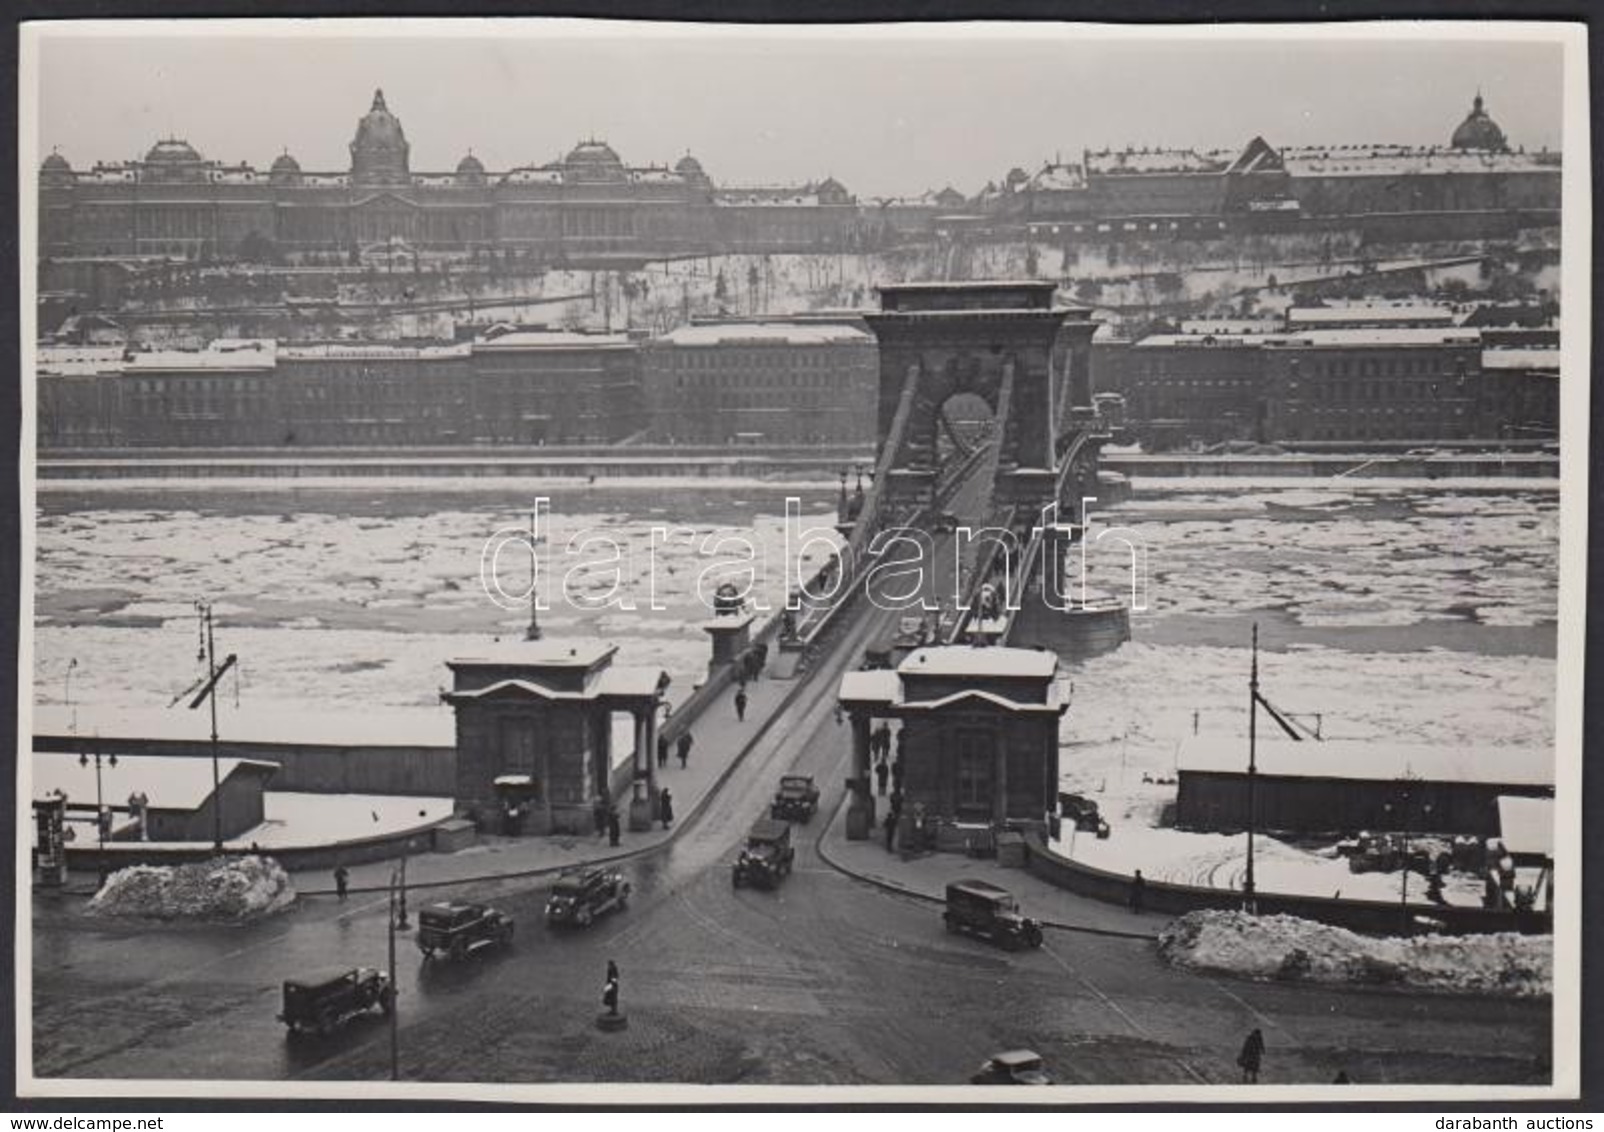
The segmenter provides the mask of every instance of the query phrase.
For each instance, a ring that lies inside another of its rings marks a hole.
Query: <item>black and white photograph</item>
[[[15,995],[18,1096],[602,1104],[1545,1102],[1580,1089],[1581,797],[1591,245],[1586,27],[1537,21],[1122,26],[1046,22],[779,26],[461,17],[442,20],[68,20],[22,25],[18,134],[23,308]]]

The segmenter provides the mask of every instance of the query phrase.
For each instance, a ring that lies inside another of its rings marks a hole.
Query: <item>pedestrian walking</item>
[[[659,735],[657,742],[657,764],[660,769],[665,769],[668,765],[670,749],[670,745],[666,735]]]
[[[608,1015],[614,1017],[618,1016],[619,984],[616,978],[609,977],[605,983],[602,999],[602,1003]]]
[[[614,806],[608,809],[606,820],[609,843],[612,848],[620,845],[621,825],[618,809]]]
[[[882,822],[885,840],[885,845],[887,852],[893,851],[893,845],[898,819],[898,813],[894,810],[889,810]]]
[[[593,804],[592,810],[594,831],[597,837],[603,836],[607,830],[608,814],[610,807],[608,799],[602,795],[598,795]]]
[[[672,795],[667,787],[661,789],[660,796],[659,811],[663,830],[669,828],[673,820]]]
[[[688,757],[693,744],[693,736],[687,731],[681,734],[677,742],[677,756],[681,765],[682,769],[686,769]]]
[[[892,763],[890,773],[894,789],[900,792],[902,787],[904,772],[904,767],[902,755],[900,751]]]
[[[890,753],[892,740],[891,732],[888,723],[883,722],[875,733],[877,752],[882,759],[888,757]]]
[[[619,969],[615,960],[609,959],[607,964],[606,981],[616,983],[620,982],[620,976]]]
[[[748,703],[748,699],[744,685],[738,688],[734,698],[734,702],[738,721],[743,721]]]
[[[1242,1070],[1244,1083],[1257,1083],[1265,1046],[1262,1031],[1256,1027],[1247,1035],[1236,1062]]]
[[[338,899],[343,902],[347,897],[349,873],[343,864],[336,867],[333,873]]]
[[[882,758],[876,765],[874,771],[877,780],[878,794],[884,796],[887,792],[887,783],[889,772],[889,768],[887,762]]]
[[[836,726],[839,727],[844,724],[844,710],[838,702],[834,709],[834,717]]]
[[[1140,869],[1134,871],[1130,887],[1129,898],[1129,906],[1131,911],[1136,914],[1141,914],[1143,911],[1145,895],[1145,880]]]
[[[890,812],[895,815],[900,815],[904,797],[899,787],[892,791],[889,798]]]

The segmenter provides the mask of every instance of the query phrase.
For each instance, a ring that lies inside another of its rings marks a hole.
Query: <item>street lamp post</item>
[[[388,981],[387,992],[390,997],[389,1009],[390,1033],[390,1078],[393,1082],[399,1079],[399,1048],[396,973],[396,944],[398,892],[404,892],[398,873],[392,872],[389,896],[388,938]]]
[[[1406,935],[1410,926],[1408,907],[1408,883],[1410,872],[1411,783],[1416,781],[1415,776],[1406,774],[1402,780],[1404,784],[1401,790],[1397,813],[1400,822],[1402,873],[1400,892],[1400,910]],[[1419,807],[1420,816],[1424,817],[1430,814],[1432,808],[1428,803]],[[1389,804],[1386,809],[1391,812],[1394,808]]]
[[[97,865],[102,884],[106,873],[104,857],[107,821],[103,798],[102,775],[102,757],[97,734],[94,752],[92,756],[96,779],[96,787]],[[79,766],[88,767],[91,758],[90,754],[80,751]],[[114,769],[118,763],[114,753],[106,757],[106,764]]]
[[[204,685],[189,705],[190,709],[198,708],[203,699],[210,702],[210,741],[213,783],[212,801],[214,836],[213,852],[220,855],[223,851],[222,812],[216,695],[216,685],[224,674],[237,663],[237,655],[229,654],[221,665],[217,664],[213,629],[212,606],[209,601],[197,600],[195,604],[202,621],[200,656],[207,664],[207,678]]]
[[[1256,715],[1259,698],[1257,653],[1258,625],[1254,623],[1252,631],[1252,656],[1250,678],[1249,757],[1247,779],[1247,849],[1246,868],[1243,885],[1244,907],[1250,913],[1256,912],[1255,851]]]

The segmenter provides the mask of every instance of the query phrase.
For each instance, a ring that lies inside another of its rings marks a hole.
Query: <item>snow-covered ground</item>
[[[206,919],[238,922],[255,919],[283,909],[295,900],[295,889],[287,873],[272,859],[253,855],[212,860],[173,867],[137,865],[115,871],[87,905],[89,914],[116,917]]]
[[[1512,934],[1383,938],[1363,936],[1335,927],[1281,915],[1257,917],[1235,912],[1205,911],[1187,914],[1166,926],[1159,936],[1159,955],[1175,966],[1260,979],[1389,985],[1454,992],[1530,997],[1552,995],[1552,939]]]

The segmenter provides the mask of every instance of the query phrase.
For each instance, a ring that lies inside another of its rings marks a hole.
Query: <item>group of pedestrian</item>
[[[681,768],[685,769],[688,764],[688,758],[694,742],[692,734],[687,730],[680,734],[675,745],[675,749]],[[670,745],[666,735],[660,735],[657,742],[657,765],[659,769],[666,769],[669,763]]]

